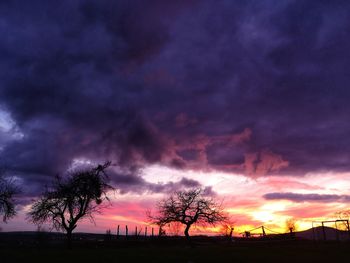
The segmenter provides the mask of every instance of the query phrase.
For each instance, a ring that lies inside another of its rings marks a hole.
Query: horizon
[[[350,210],[350,95],[349,82],[350,54],[348,50],[350,42],[350,2],[344,1],[269,1],[201,1],[197,0],[103,1],[61,1],[56,4],[38,0],[25,3],[16,0],[0,2],[0,56],[0,170],[7,178],[13,178],[22,191],[16,198],[17,215],[5,223],[0,223],[2,231],[34,231],[37,227],[26,220],[30,206],[53,181],[57,174],[62,175],[75,168],[97,165],[108,160],[113,163],[106,172],[117,191],[110,194],[111,206],[95,216],[95,224],[86,220],[78,224],[77,232],[102,233],[119,225],[142,226],[147,224],[146,210],[154,210],[157,202],[175,191],[202,188],[205,194],[222,202],[235,227],[235,234],[264,224],[277,232],[285,232],[287,220],[295,219],[299,231],[311,228],[311,222],[338,218],[336,212]],[[219,232],[219,227],[191,230],[193,234]]]

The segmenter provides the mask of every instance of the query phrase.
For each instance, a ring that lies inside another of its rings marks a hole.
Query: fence
[[[117,225],[116,231],[115,233],[117,238],[126,237],[124,238],[133,237],[149,237],[162,236],[166,234],[165,230],[161,227],[141,226],[135,226],[135,228],[134,229],[130,229],[128,225]],[[111,234],[113,234],[112,231]]]
[[[313,221],[312,224],[313,236],[313,240],[321,240],[325,241],[330,240],[338,240],[336,241],[349,240],[350,238],[350,231],[349,220],[344,220],[341,219],[337,220],[317,221]]]

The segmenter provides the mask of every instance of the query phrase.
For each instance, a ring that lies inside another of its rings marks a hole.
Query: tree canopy
[[[90,169],[75,172],[68,174],[65,178],[57,177],[52,187],[46,190],[39,199],[33,204],[29,213],[29,217],[33,223],[40,225],[44,223],[49,223],[57,230],[64,230],[67,234],[68,246],[71,247],[71,236],[73,231],[77,226],[78,221],[87,217],[93,219],[94,212],[98,212],[101,204],[104,200],[108,200],[107,191],[113,188],[108,183],[108,177],[104,171],[110,166],[111,162],[107,162],[102,165],[98,165]]]
[[[157,211],[155,215],[149,214],[149,217],[152,222],[162,226],[169,223],[179,222],[185,225],[184,234],[189,241],[189,233],[190,227],[194,224],[209,224],[214,225],[227,219],[227,216],[222,207],[214,198],[205,196],[202,189],[192,189],[185,191],[178,191],[166,198],[160,201],[157,205]]]
[[[5,178],[0,173],[0,214],[2,217],[2,219],[5,223],[9,219],[16,215],[14,196],[16,194],[19,192],[19,188],[15,185],[13,180]]]

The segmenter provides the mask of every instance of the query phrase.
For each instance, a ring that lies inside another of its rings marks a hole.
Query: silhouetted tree
[[[161,227],[169,223],[175,222],[179,222],[185,225],[184,233],[188,241],[190,240],[189,231],[193,224],[209,224],[214,225],[217,223],[225,221],[227,217],[220,204],[211,197],[204,196],[202,189],[193,189],[186,191],[177,191],[169,197],[160,201],[157,205],[157,211],[155,215],[148,214],[151,222],[157,224]]]
[[[345,209],[347,210],[342,210],[335,213],[335,216],[340,220],[347,220],[347,222],[341,222],[340,226],[342,230],[345,230],[350,231],[349,220],[350,222],[350,209]]]
[[[286,220],[285,222],[286,230],[291,234],[289,235],[293,236],[295,231],[296,231],[297,227],[296,220],[294,218],[290,218]]]
[[[15,207],[14,195],[18,193],[19,193],[19,189],[15,184],[13,180],[5,178],[0,174],[0,215],[2,216],[2,220],[5,222],[16,214]]]
[[[93,221],[93,213],[99,211],[100,205],[104,200],[108,199],[106,192],[113,188],[107,184],[108,180],[105,170],[110,166],[110,161],[93,168],[68,174],[65,178],[57,177],[57,178],[53,186],[45,191],[40,198],[33,204],[29,213],[30,219],[33,223],[40,225],[44,223],[51,223],[53,228],[65,231],[67,236],[67,242],[69,249],[71,246],[72,231],[77,227],[78,221],[89,216]]]
[[[232,241],[233,234],[235,222],[227,219],[223,222],[222,223],[220,228],[220,232],[226,237],[227,237],[228,241]]]

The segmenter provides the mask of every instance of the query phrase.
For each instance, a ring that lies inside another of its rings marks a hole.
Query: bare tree
[[[349,227],[350,215],[350,209],[345,209],[347,210],[342,210],[335,213],[335,217],[336,216],[338,220],[344,220],[342,223],[341,221],[340,228],[342,230],[346,230],[350,231]],[[348,221],[345,221],[346,219]]]
[[[290,218],[286,220],[285,223],[286,230],[291,234],[289,235],[293,235],[293,234],[297,229],[297,224],[295,219],[294,218]]]
[[[233,233],[234,229],[235,221],[227,219],[223,222],[222,223],[220,228],[220,232],[230,241],[232,241]]]
[[[190,240],[189,231],[193,224],[209,224],[214,225],[217,223],[225,221],[227,217],[222,208],[221,204],[220,204],[212,198],[204,196],[202,189],[194,189],[186,191],[177,191],[169,197],[160,201],[157,205],[157,213],[154,215],[148,214],[151,222],[157,224],[161,227],[169,223],[179,222],[185,225],[184,233],[188,241]]]
[[[19,189],[15,184],[13,180],[5,178],[0,173],[0,215],[2,216],[2,220],[5,222],[12,217],[16,215],[14,196],[18,193],[19,193]]]
[[[93,220],[93,213],[99,211],[101,203],[108,198],[106,194],[112,187],[106,183],[109,181],[105,171],[110,165],[110,161],[103,164],[87,170],[79,171],[68,174],[65,178],[57,177],[56,181],[52,187],[44,192],[40,198],[33,204],[29,213],[30,220],[34,223],[40,225],[46,222],[52,224],[52,227],[56,229],[65,231],[67,236],[67,244],[70,249],[71,245],[72,232],[77,226],[78,221],[87,217]]]

